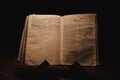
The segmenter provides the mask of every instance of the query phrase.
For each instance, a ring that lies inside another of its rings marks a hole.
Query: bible
[[[47,60],[51,65],[70,65],[74,63],[74,61],[80,62],[79,63],[83,66],[96,66],[98,63],[97,41],[97,15],[94,13],[87,13],[85,14],[71,14],[62,16],[58,15],[53,15],[35,14],[31,14],[26,17],[25,23],[22,34],[19,51],[18,60],[19,61],[27,65],[40,65],[43,61]]]

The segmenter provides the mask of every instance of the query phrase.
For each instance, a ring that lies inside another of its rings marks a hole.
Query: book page
[[[96,14],[77,14],[73,15],[63,16],[63,40],[62,42],[63,46],[61,50],[62,50],[62,64],[69,65],[74,63],[74,61],[78,61],[82,66],[96,66],[97,62],[96,53]]]
[[[27,37],[26,53],[25,56],[25,64],[30,65],[39,65],[45,60],[46,60],[52,65],[61,63],[60,62],[60,16],[54,15],[30,15],[29,18],[28,30]]]
[[[25,22],[23,30],[20,44],[18,56],[18,61],[21,61],[19,62],[24,63],[25,53],[26,41],[27,37],[27,33],[28,23],[29,17],[27,15]]]

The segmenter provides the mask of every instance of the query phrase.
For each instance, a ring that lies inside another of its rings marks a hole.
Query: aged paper
[[[81,65],[86,66],[96,66],[97,62],[96,53],[96,14],[76,14],[74,15],[69,15],[63,16],[63,40],[61,41],[63,45],[62,50],[61,48],[62,56],[61,54],[62,64],[63,64],[67,65],[72,64],[75,62],[73,61],[78,61]]]
[[[21,40],[20,45],[18,57],[18,61],[21,61],[19,62],[24,63],[25,57],[25,53],[26,45],[27,33],[28,23],[29,17],[27,15],[24,26]]]
[[[26,45],[25,60],[25,64],[30,65],[37,65],[41,64],[44,60],[47,60],[51,65],[54,64],[59,64],[60,62],[60,16],[52,15],[30,15],[29,17],[27,39]]]
[[[67,15],[60,17],[62,16],[54,15],[31,15],[27,16],[21,40],[21,42],[19,50],[18,61],[19,61],[26,64],[27,65],[39,65],[45,60],[47,60],[51,65],[55,65],[59,64],[64,65],[70,65],[74,63],[74,61],[78,61],[82,66],[95,66],[100,63],[98,63],[97,43],[97,32],[96,14],[75,14],[71,15]]]

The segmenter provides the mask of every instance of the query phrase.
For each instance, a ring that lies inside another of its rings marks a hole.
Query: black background
[[[56,14],[61,15],[77,13],[97,13],[98,25],[98,41],[99,57],[101,65],[110,66],[119,66],[119,43],[119,26],[119,9],[117,2],[108,1],[106,2],[102,1],[84,0],[83,1],[79,0],[43,0],[25,1],[27,0],[22,1],[22,0],[13,1],[9,0],[11,1],[5,1],[0,3],[1,4],[0,9],[0,50],[0,58],[3,59],[7,59],[8,56],[11,57],[15,55],[16,56],[18,55],[18,51],[23,28],[25,20],[25,17],[30,14]]]

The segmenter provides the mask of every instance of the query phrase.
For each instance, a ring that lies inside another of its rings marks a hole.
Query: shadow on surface
[[[28,67],[21,69],[15,73],[15,74],[23,80],[89,80],[88,78],[88,74],[86,70],[77,62],[76,61],[73,65],[62,68],[64,66],[52,66],[46,61],[45,60],[42,64],[36,67],[26,68]]]

